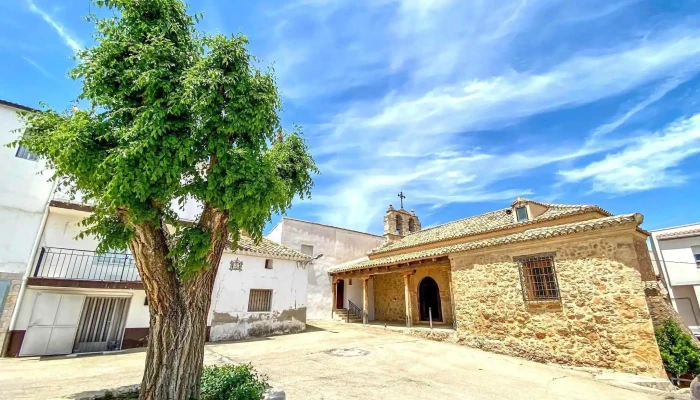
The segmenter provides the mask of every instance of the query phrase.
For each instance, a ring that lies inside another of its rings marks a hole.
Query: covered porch
[[[447,256],[430,259],[376,266],[360,264],[341,270],[331,271],[332,287],[333,315],[336,320],[393,327],[429,327],[454,329],[454,314],[450,262]]]

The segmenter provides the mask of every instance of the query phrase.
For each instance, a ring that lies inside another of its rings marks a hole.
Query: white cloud
[[[618,152],[606,155],[602,160],[593,162],[581,168],[560,171],[559,174],[564,181],[569,183],[590,182],[593,191],[620,194],[634,192],[656,188],[676,186],[685,182],[688,177],[678,167],[683,161],[692,156],[700,153],[700,113],[689,118],[675,122],[659,132],[641,136],[631,144]]]
[[[640,85],[684,71],[697,70],[700,65],[700,33],[679,32],[656,41],[645,41],[626,48],[595,55],[577,55],[543,72],[522,72],[512,71],[505,74],[484,79],[472,79],[436,87],[427,92],[407,93],[391,93],[378,103],[362,105],[351,109],[335,121],[338,128],[345,131],[366,128],[383,129],[396,132],[409,128],[427,135],[456,132],[474,129],[492,128],[532,115],[591,102],[627,91]],[[670,90],[670,86],[660,90],[660,95]],[[673,88],[683,80],[677,79],[673,81]]]
[[[658,101],[671,91],[687,80],[688,76],[681,76],[677,77],[674,77],[668,80],[655,89],[650,95],[623,114],[614,120],[610,122],[600,126],[591,133],[591,140],[596,140],[599,136],[603,136],[615,131],[629,120],[635,115],[645,109],[650,105]]]
[[[83,47],[80,42],[71,36],[67,31],[64,26],[55,20],[48,14],[43,10],[36,5],[32,0],[26,0],[28,6],[30,11],[38,15],[55,30],[67,46],[68,46],[75,52],[80,51]]]
[[[49,72],[40,65],[30,58],[29,57],[21,56],[22,59],[33,67],[43,75],[48,78],[53,79],[55,79]]]
[[[407,193],[407,206],[428,210],[455,203],[494,201],[510,202],[515,197],[549,189],[558,169],[565,169],[582,157],[620,150],[635,140],[627,135],[609,135],[700,70],[700,33],[681,24],[668,29],[624,35],[587,46],[579,38],[557,48],[556,29],[566,29],[613,15],[635,3],[574,3],[561,0],[499,2],[384,0],[368,4],[338,0],[333,2],[307,0],[286,11],[276,30],[278,42],[274,52],[290,63],[280,63],[280,85],[288,103],[319,104],[318,125],[304,124],[323,175],[310,203],[305,204],[320,221],[356,229],[378,228],[387,203],[396,203],[396,192]],[[643,99],[591,134],[581,129],[557,134],[527,131],[491,142],[482,130],[494,131],[540,114],[582,105],[640,89],[652,87]],[[537,56],[523,55],[522,43],[531,44],[540,41]],[[355,88],[364,88],[341,105],[336,100]],[[551,15],[569,16],[550,22]]]

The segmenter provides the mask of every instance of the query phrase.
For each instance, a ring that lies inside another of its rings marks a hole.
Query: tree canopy
[[[285,213],[295,197],[307,198],[313,185],[312,175],[318,172],[299,129],[283,134],[278,114],[282,107],[273,69],[258,69],[259,62],[247,51],[248,39],[244,36],[202,35],[195,29],[200,15],[190,15],[180,0],[97,0],[97,5],[113,9],[114,16],[102,19],[89,17],[97,26],[96,45],[77,54],[78,64],[70,74],[84,84],[78,100],[89,107],[64,111],[44,107],[44,111],[24,113],[26,128],[18,143],[44,159],[70,192],[80,194],[95,207],[93,213],[85,222],[85,234],[95,235],[100,241],[100,250],[125,249],[134,232],[134,226],[145,223],[157,227],[172,226],[176,230],[168,237],[170,266],[181,279],[204,268],[212,237],[201,224],[179,221],[173,205],[191,201],[226,213],[228,230],[234,243],[241,229],[258,240],[272,213]]]

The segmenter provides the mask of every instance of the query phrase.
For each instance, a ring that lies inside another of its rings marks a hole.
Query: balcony
[[[75,287],[121,289],[141,289],[143,286],[133,257],[126,253],[99,253],[91,251],[50,247],[42,247],[32,276],[29,280],[29,285],[42,286]]]

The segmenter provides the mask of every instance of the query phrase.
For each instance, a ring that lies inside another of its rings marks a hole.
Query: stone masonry
[[[10,285],[9,291],[5,300],[4,306],[2,310],[0,310],[0,354],[4,354],[4,348],[10,323],[10,322],[20,288],[23,275],[22,273],[12,273],[0,272],[0,280],[9,281]]]
[[[443,320],[442,324],[451,325],[453,320],[452,313],[452,306],[450,290],[450,272],[449,267],[420,267],[416,269],[415,274],[411,275],[409,282],[411,295],[411,302],[412,320],[416,323],[420,322],[419,295],[419,286],[422,279],[429,276],[435,280],[439,288]]]
[[[395,322],[406,321],[404,287],[404,280],[401,274],[393,273],[395,274],[386,274],[376,275],[373,277],[374,295],[375,319],[379,321]]]
[[[399,273],[374,275],[374,297],[375,319],[380,321],[395,322],[405,322],[405,290],[403,274]],[[414,323],[420,323],[419,298],[419,285],[422,279],[429,276],[435,280],[439,287],[443,320],[442,324],[451,325],[453,321],[451,296],[450,291],[450,272],[449,267],[428,267],[417,267],[415,272],[410,275],[409,282],[409,289],[411,296],[411,315]]]
[[[641,234],[633,229],[617,229],[604,235],[583,234],[567,238],[552,238],[530,243],[509,245],[491,249],[452,255],[452,280],[458,329],[458,339],[460,343],[500,353],[519,356],[540,361],[583,366],[602,367],[624,372],[654,376],[665,377],[644,292],[644,281],[652,278],[644,261],[649,256]],[[526,303],[522,295],[518,263],[513,261],[513,257],[555,252],[554,260],[561,300],[538,303]]]

